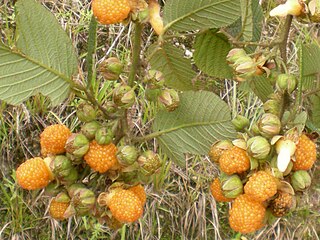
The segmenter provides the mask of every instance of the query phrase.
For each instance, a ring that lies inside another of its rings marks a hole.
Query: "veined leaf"
[[[259,4],[259,0],[241,0],[241,19],[238,20],[228,28],[231,35],[235,37],[239,37],[240,35],[240,40],[256,42],[260,40],[262,28],[263,18],[263,12],[262,8]],[[244,48],[248,52],[254,52],[256,46],[248,46]]]
[[[243,39],[246,41],[251,41],[253,37],[253,23],[252,4],[252,0],[240,0],[241,6],[241,15],[242,27],[242,31]]]
[[[191,0],[187,1],[183,0],[168,0],[165,5],[164,10],[164,17],[165,29],[171,29],[177,31],[185,31],[200,30],[214,28],[218,28],[230,25],[238,19],[240,15],[240,0]]]
[[[199,92],[187,91],[180,95],[180,106],[173,112],[169,112],[163,111],[158,113],[155,120],[153,128],[154,132],[163,133],[157,139],[163,151],[174,161],[181,166],[185,166],[185,159],[184,154],[186,153],[204,155],[202,154],[207,154],[212,143],[218,140],[227,139],[231,139],[236,137],[236,133],[231,122],[231,114],[228,105],[216,95],[210,92]]]
[[[155,45],[150,47],[150,53],[149,57],[150,63],[153,69],[160,71],[163,73],[166,83],[170,87],[175,88],[181,90],[188,90],[192,89],[192,79],[197,75],[192,69],[191,60],[184,57],[183,50],[177,48],[165,42],[162,46]]]
[[[33,95],[40,93],[51,98],[53,105],[57,105],[68,96],[70,79],[77,69],[77,59],[71,41],[56,20],[54,16],[41,5],[33,0],[19,0],[16,5],[16,9],[17,13],[16,17],[17,27],[16,32],[17,36],[16,49],[11,49],[1,44],[0,47],[0,99],[6,101],[11,104],[19,104]]]
[[[320,127],[320,96],[318,95],[314,95],[310,97],[312,105],[311,118],[311,120],[314,126],[318,128],[319,131]]]
[[[250,87],[255,94],[264,102],[268,99],[268,96],[274,92],[271,84],[266,77],[262,76],[258,76],[260,77],[254,77],[249,83]]]
[[[320,72],[320,48],[318,44],[314,43],[312,44],[304,45],[301,45],[300,52],[300,78],[302,89],[303,90],[313,89],[319,85],[316,80],[316,74]]]
[[[227,64],[226,57],[228,53],[231,49],[231,47],[226,36],[220,33],[216,33],[213,31],[209,30],[197,36],[194,48],[195,48],[194,57],[195,62],[199,69],[205,73],[211,76],[219,78],[232,78],[232,71],[231,67]]]

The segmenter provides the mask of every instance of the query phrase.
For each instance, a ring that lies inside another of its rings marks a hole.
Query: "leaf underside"
[[[51,99],[53,105],[59,104],[68,96],[69,90],[69,82],[72,76],[77,70],[77,58],[72,45],[71,41],[53,15],[40,4],[32,0],[19,0],[16,5],[16,22],[17,26],[16,33],[16,48],[11,49],[0,43],[0,99],[14,105],[21,103],[37,93],[41,93]]]
[[[228,53],[231,49],[231,45],[229,44],[228,40],[224,35],[220,33],[216,33],[213,31],[206,31],[196,37],[195,46],[194,59],[196,64],[200,70],[209,75],[213,77],[225,79],[223,78],[232,78],[233,74],[232,73],[232,68],[227,64],[226,57]]]
[[[224,27],[229,25],[236,21],[239,18],[241,9],[239,0],[191,0],[187,2],[184,0],[168,0],[164,8],[164,21],[166,29],[171,29],[177,31],[190,31]]]
[[[173,112],[162,111],[157,114],[153,127],[154,132],[164,132],[161,136],[157,138],[162,149],[174,162],[181,166],[185,166],[185,153],[202,155],[207,154],[212,143],[218,140],[227,139],[233,139],[236,135],[234,128],[231,122],[231,115],[228,105],[216,95],[210,92],[204,91],[200,92],[188,91],[180,94],[180,106]]]
[[[150,47],[150,52],[149,60],[152,67],[154,69],[162,72],[167,86],[181,90],[189,90],[193,88],[192,81],[196,74],[192,69],[191,60],[184,57],[184,53],[182,49],[177,48],[169,43],[166,43],[161,46],[155,45]]]

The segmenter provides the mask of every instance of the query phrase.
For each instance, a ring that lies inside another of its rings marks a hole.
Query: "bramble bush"
[[[33,0],[18,0],[15,6],[15,19],[16,25],[14,41],[0,41],[0,99],[8,104],[18,105],[39,93],[51,100],[51,106],[57,106],[69,98],[76,101],[76,116],[82,123],[81,129],[72,132],[62,124],[47,126],[40,135],[41,155],[25,162],[16,171],[17,183],[23,188],[32,190],[46,187],[46,193],[51,196],[50,214],[54,219],[63,220],[72,216],[92,215],[109,226],[116,229],[141,217],[146,199],[143,185],[148,184],[159,174],[163,162],[160,155],[145,148],[148,141],[155,139],[162,153],[182,168],[186,166],[186,154],[209,155],[210,159],[219,166],[221,173],[210,186],[211,192],[216,201],[232,202],[229,215],[231,229],[241,233],[251,233],[292,211],[296,205],[295,196],[310,186],[311,177],[308,171],[313,167],[317,157],[315,142],[320,128],[320,90],[319,86],[320,48],[316,38],[294,39],[298,55],[298,71],[294,69],[288,57],[289,51],[288,40],[294,19],[304,24],[313,25],[320,21],[320,4],[314,0],[307,1],[289,0],[267,12],[258,0],[168,0],[162,6],[155,0],[93,0],[92,5],[93,14],[90,22],[84,73],[80,69],[77,54],[71,41],[53,15],[39,3]],[[106,24],[132,24],[132,46],[129,63],[125,64],[114,56],[96,60],[97,30]],[[247,92],[253,92],[262,101],[264,113],[256,119],[247,116],[239,109],[239,114],[232,113],[227,103],[212,90],[212,86],[222,84],[225,79],[233,80],[233,84]],[[154,104],[155,116],[149,133],[145,135],[135,133],[130,119],[135,106],[145,102]],[[272,41],[266,41],[266,20],[278,25]],[[141,49],[144,31],[153,31],[154,35],[147,49]]]

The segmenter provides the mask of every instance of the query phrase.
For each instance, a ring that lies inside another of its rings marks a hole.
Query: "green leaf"
[[[226,57],[228,53],[231,49],[231,45],[230,45],[226,36],[220,33],[216,33],[213,31],[207,31],[200,34],[196,37],[194,48],[195,48],[194,56],[194,60],[199,69],[205,73],[211,76],[219,78],[232,78],[232,68],[227,64]]]
[[[313,44],[301,45],[300,58],[300,64],[301,72],[302,76],[306,76],[316,74],[320,72],[320,48],[318,44],[314,43]]]
[[[272,85],[267,78],[263,76],[258,76],[260,77],[255,77],[251,80],[249,82],[250,87],[252,90],[259,98],[261,100],[264,102],[268,100],[268,96],[274,92]]]
[[[313,125],[319,129],[320,129],[320,96],[318,95],[314,95],[310,97],[310,98],[312,105],[311,117],[311,122],[312,120]]]
[[[216,95],[210,92],[205,91],[199,92],[188,91],[180,94],[180,106],[173,112],[168,112],[162,111],[157,114],[153,127],[154,133],[158,132],[163,133],[157,139],[163,151],[176,163],[181,166],[185,166],[185,153],[196,154],[202,155],[207,154],[212,143],[218,140],[235,138],[236,133],[231,122],[231,114],[228,105]]]
[[[187,1],[183,0],[168,0],[165,5],[164,10],[164,19],[165,29],[171,29],[177,31],[185,31],[200,30],[214,28],[218,28],[230,25],[238,19],[240,15],[240,0],[191,0]]]
[[[149,60],[153,70],[154,69],[160,71],[163,73],[167,86],[170,87],[175,88],[179,90],[188,90],[192,89],[192,81],[196,74],[192,69],[191,60],[184,57],[183,54],[183,50],[180,49],[173,46],[168,43],[164,43],[162,46],[154,45],[150,47],[150,51]]]
[[[303,90],[311,90],[317,87],[316,74],[320,72],[320,48],[318,44],[314,43],[312,44],[306,44],[308,45],[303,44],[301,45],[299,54],[300,66],[300,78],[302,89]]]
[[[261,35],[263,20],[264,19],[262,7],[260,5],[258,0],[241,0],[241,19],[238,20],[228,28],[229,33],[234,37],[237,38],[239,37],[240,40],[245,41],[259,42]],[[248,52],[254,52],[256,46],[249,46],[244,48]]]
[[[250,0],[240,0],[241,6],[241,15],[243,38],[246,41],[251,41],[253,37],[253,22],[252,5],[252,1]]]
[[[53,15],[40,4],[32,0],[19,0],[16,5],[16,22],[17,26],[16,33],[17,42],[16,43],[17,49],[10,49],[2,44],[0,46],[0,99],[6,101],[11,104],[19,104],[33,95],[40,93],[51,98],[53,106],[61,103],[68,95],[72,75],[77,71],[77,59],[71,41],[67,35],[63,30]]]

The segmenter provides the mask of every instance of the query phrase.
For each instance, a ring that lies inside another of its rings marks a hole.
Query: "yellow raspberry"
[[[38,157],[27,160],[23,163],[17,168],[16,173],[16,177],[19,185],[23,188],[29,190],[33,190],[43,188],[47,186],[53,179],[53,175],[51,171],[42,158]]]
[[[129,188],[128,190],[133,192],[133,193],[137,195],[141,202],[141,204],[143,207],[146,201],[146,193],[144,187],[140,184]]]
[[[137,220],[142,216],[143,212],[143,208],[141,204],[141,201],[137,195],[131,191],[123,189],[119,189],[110,194],[113,194],[108,202],[108,207],[109,207],[113,217],[117,219],[119,221],[123,223],[129,223],[133,222]]]
[[[317,154],[316,148],[316,144],[310,139],[305,135],[301,135],[298,143],[296,146],[295,156],[295,160],[293,163],[293,170],[297,171],[298,170],[307,170],[311,169],[316,160]]]
[[[229,202],[233,200],[229,198],[226,198],[223,194],[221,187],[221,184],[219,178],[215,178],[210,187],[211,193],[213,197],[214,197],[216,201],[221,202]]]
[[[45,156],[49,154],[60,154],[65,152],[65,145],[67,141],[67,140],[71,134],[71,132],[67,126],[60,124],[56,124],[46,127],[44,130],[40,135],[41,155]]]
[[[273,196],[277,193],[277,182],[275,177],[265,171],[261,171],[254,173],[249,179],[249,180],[244,187],[244,192],[252,199],[257,201],[262,202]]]
[[[99,145],[94,139],[89,145],[89,151],[84,155],[84,159],[89,166],[94,170],[100,172],[98,173],[103,173],[107,171],[118,163],[116,156],[117,149],[115,145],[111,143],[107,145]]]
[[[264,219],[266,210],[264,206],[260,203],[252,200],[247,194],[243,194],[236,198],[229,212],[229,222],[232,229],[243,234],[253,232],[263,227],[264,223]]]
[[[128,0],[93,0],[92,3],[92,7],[93,13],[94,15],[101,24],[110,24],[119,23],[123,21],[123,20],[127,18],[130,11],[130,5]]]
[[[49,212],[51,216],[51,217],[57,220],[63,220],[65,219],[64,214],[68,207],[69,207],[70,203],[62,202],[58,202],[54,199],[50,202]]]
[[[225,151],[224,151],[219,160],[221,170],[225,173],[229,175],[236,173],[242,173],[246,171],[250,168],[250,160],[245,150],[242,149],[236,146],[235,146],[230,149]]]

